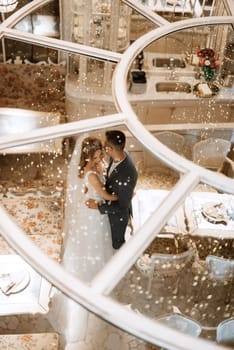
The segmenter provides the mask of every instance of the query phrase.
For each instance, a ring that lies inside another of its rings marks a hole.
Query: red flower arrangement
[[[197,52],[197,56],[199,57],[199,65],[201,68],[204,74],[204,77],[206,81],[211,81],[213,80],[215,76],[216,70],[219,66],[219,61],[216,59],[214,50],[210,48],[205,48],[203,49],[202,49]]]

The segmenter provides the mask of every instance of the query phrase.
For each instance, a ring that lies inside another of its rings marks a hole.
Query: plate
[[[202,208],[202,214],[206,220],[214,224],[222,224],[227,225],[229,220],[229,216],[227,215],[227,211],[223,203],[215,203],[211,204],[211,203]]]
[[[212,93],[212,97],[213,96],[217,95],[219,91],[219,87],[216,84],[212,83],[199,83],[195,85],[194,85],[193,89],[193,93],[197,96],[203,98],[211,97],[210,95],[206,96],[207,95],[202,95],[198,89],[199,85],[202,84],[207,84],[210,89]]]
[[[19,270],[21,271],[15,271],[1,275],[0,278],[0,288],[5,295],[8,295],[18,293],[24,290],[28,285],[30,281],[30,275],[28,271],[24,270]]]

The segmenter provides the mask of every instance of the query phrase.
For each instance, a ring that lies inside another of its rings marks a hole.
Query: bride
[[[65,269],[76,276],[84,282],[90,282],[112,256],[113,252],[109,220],[106,214],[102,214],[97,210],[89,209],[85,203],[88,198],[93,198],[99,201],[103,199],[109,201],[115,201],[118,199],[116,195],[107,194],[104,187],[105,171],[105,165],[103,155],[103,147],[101,141],[97,138],[91,137],[80,137],[77,141],[72,156],[68,171],[64,227],[64,241],[62,263]],[[61,293],[55,293],[49,318],[55,329],[62,334],[67,344],[69,344],[65,349],[74,349],[85,337],[87,332],[88,320],[88,316],[92,318],[90,313],[81,306]]]
[[[103,155],[103,147],[101,141],[93,136],[78,140],[72,156],[68,177],[67,199],[66,203],[65,220],[65,225],[64,229],[65,233],[64,253],[62,263],[65,268],[83,281],[89,282],[113,255],[109,220],[107,215],[101,215],[98,210],[93,210],[88,208],[85,203],[89,198],[93,198],[99,202],[103,199],[109,201],[115,201],[118,199],[116,195],[107,193],[104,188],[105,174],[105,165]]]

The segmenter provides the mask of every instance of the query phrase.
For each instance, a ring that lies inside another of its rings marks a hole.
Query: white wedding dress
[[[93,187],[88,183],[88,172],[83,180],[78,178],[77,173],[80,156],[81,144],[83,138],[79,138],[74,149],[69,168],[67,179],[66,200],[63,232],[64,230],[64,252],[62,260],[62,264],[68,271],[87,283],[95,276],[111,257],[114,253],[112,247],[110,227],[107,215],[101,215],[98,210],[88,209],[85,205],[85,201],[89,198],[95,198],[99,201],[100,197]],[[131,343],[135,344],[136,341],[134,337],[122,331],[91,313],[56,289],[52,300],[50,310],[47,317],[56,332],[60,333],[60,339],[61,345],[64,350],[97,350],[101,349],[112,350],[128,350]],[[85,185],[89,191],[84,191]]]
[[[92,171],[88,171],[83,179],[78,179],[78,185],[77,192],[81,192],[77,195],[78,200],[75,201],[72,216],[70,212],[69,221],[67,227],[68,229],[66,233],[67,237],[64,247],[64,253],[62,263],[66,270],[75,275],[83,281],[89,282],[101,269],[111,257],[113,253],[109,220],[107,215],[102,215],[98,210],[90,209],[85,205],[85,201],[90,198],[100,201],[101,197],[93,187],[89,184],[88,177]],[[104,184],[104,177],[100,178],[100,179]]]
[[[90,172],[88,172],[83,179],[78,180],[79,185],[76,192],[80,192],[78,196],[79,200],[75,201],[73,211],[74,216],[69,215],[69,224],[67,225],[68,231],[66,232],[67,238],[65,242],[62,263],[66,270],[70,272],[85,282],[90,282],[101,269],[113,254],[109,221],[107,215],[101,215],[99,211],[94,209],[90,209],[85,205],[85,201],[89,198],[100,200],[101,198],[94,188],[89,184],[88,179]],[[63,325],[63,329],[66,333],[66,340],[71,343],[78,342],[85,339],[89,313],[82,307],[64,296],[61,306],[66,314],[66,321]],[[88,190],[84,194],[84,188]]]
[[[81,146],[83,138],[79,138],[74,149],[68,172],[67,182],[64,226],[63,228],[64,234],[63,255],[61,263],[65,269],[79,278],[82,282],[90,282],[103,267],[112,256],[114,252],[112,246],[111,233],[108,215],[103,215],[96,209],[90,209],[85,205],[85,201],[90,198],[101,200],[101,197],[88,181],[89,171],[82,180],[78,176],[78,167],[81,150]],[[66,348],[73,349],[72,345],[85,339],[87,328],[89,312],[69,298],[57,291],[53,297],[51,309],[48,318],[56,330],[63,335],[66,341],[71,346]],[[104,183],[104,176],[99,179]]]

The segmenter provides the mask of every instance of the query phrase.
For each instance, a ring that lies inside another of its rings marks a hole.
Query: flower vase
[[[214,68],[212,68],[208,66],[207,67],[203,67],[202,69],[205,81],[207,82],[211,82],[215,80],[216,75],[215,72],[216,74],[216,69]]]

